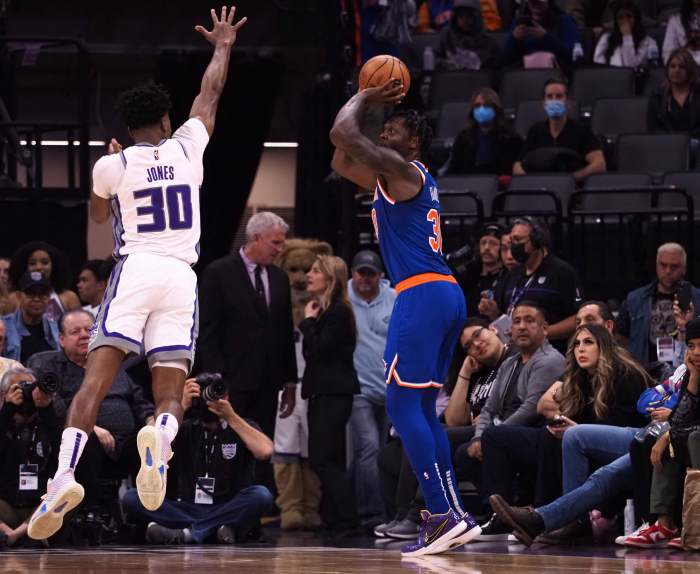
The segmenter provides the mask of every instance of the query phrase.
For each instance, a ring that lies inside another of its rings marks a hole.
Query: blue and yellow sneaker
[[[475,537],[480,533],[480,526],[467,514],[463,517],[451,510],[444,514],[431,514],[426,510],[421,510],[421,516],[423,520],[417,541],[402,547],[402,556],[417,556],[441,553],[465,544]]]
[[[154,426],[149,425],[142,428],[137,435],[137,445],[141,463],[136,479],[137,492],[142,505],[147,509],[152,511],[156,510],[162,505],[166,491],[168,462],[173,455],[165,433]]]
[[[80,504],[84,496],[84,488],[74,480],[73,472],[67,472],[53,480],[49,480],[46,494],[42,497],[42,501],[31,517],[28,524],[28,537],[37,540],[45,540],[57,532],[62,526],[64,517],[67,513]]]

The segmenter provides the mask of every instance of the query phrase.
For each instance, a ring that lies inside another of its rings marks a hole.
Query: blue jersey
[[[375,191],[372,212],[372,218],[381,253],[390,278],[395,285],[412,276],[425,273],[452,274],[443,257],[440,212],[440,207],[436,182],[423,165],[419,161],[410,162],[419,172],[423,182],[422,188],[418,195],[407,201],[396,201],[383,188],[378,179]]]

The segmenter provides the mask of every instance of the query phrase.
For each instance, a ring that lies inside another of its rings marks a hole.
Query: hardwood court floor
[[[60,574],[216,574],[494,574],[515,573],[519,574],[596,573],[644,574],[654,572],[669,574],[700,573],[700,554],[659,550],[641,551],[610,547],[535,548],[526,551],[522,546],[499,544],[472,544],[465,550],[443,555],[402,560],[397,548],[376,547],[373,540],[365,539],[342,541],[346,547],[322,546],[318,539],[286,539],[282,537],[269,543],[239,547],[210,546],[160,547],[131,546],[76,549],[14,550],[0,552],[0,573],[5,574],[25,574],[37,572],[50,572]]]

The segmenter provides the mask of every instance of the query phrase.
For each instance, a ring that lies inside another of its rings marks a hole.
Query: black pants
[[[499,494],[513,503],[517,476],[518,492],[531,500],[519,502],[533,502],[538,507],[553,501],[562,494],[562,469],[561,441],[553,436],[544,426],[539,428],[505,425],[487,427],[482,436],[483,472],[481,488],[482,495],[486,501],[491,494]]]
[[[346,426],[350,419],[353,403],[353,395],[317,395],[309,400],[307,413],[309,432],[309,462],[320,479],[322,491],[321,513],[324,523],[329,529],[340,530],[355,527],[357,523],[357,510],[353,487],[346,466]]]
[[[630,458],[634,473],[633,493],[636,523],[640,524],[645,521],[651,524],[655,520],[656,516],[651,516],[650,509],[650,499],[653,470],[650,458],[652,448],[656,442],[656,437],[647,436],[643,443],[633,439],[630,444]]]
[[[250,391],[230,391],[229,398],[233,408],[239,416],[254,421],[260,428],[265,435],[274,441],[274,434],[278,401],[278,390],[269,385]],[[263,485],[276,497],[277,492],[273,472],[272,464],[268,461],[256,461],[255,470],[255,483]]]
[[[380,450],[378,460],[382,498],[385,506],[387,520],[395,519],[400,520],[406,518],[419,490],[419,485],[402,445],[400,438],[396,437],[391,440]]]

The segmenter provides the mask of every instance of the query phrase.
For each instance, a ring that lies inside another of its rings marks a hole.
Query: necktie
[[[266,307],[267,305],[265,291],[262,279],[262,268],[260,265],[256,265],[254,272],[255,284],[255,288],[258,294],[261,298]]]

